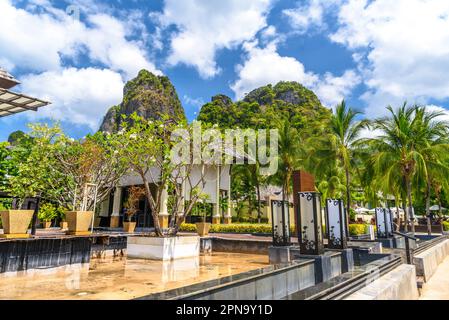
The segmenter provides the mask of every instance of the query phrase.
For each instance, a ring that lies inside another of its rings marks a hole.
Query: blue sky
[[[135,76],[140,69],[145,68],[155,73],[168,76],[174,84],[189,119],[194,119],[200,107],[214,95],[223,93],[237,100],[256,87],[284,80],[296,80],[315,91],[325,106],[332,107],[344,98],[368,117],[385,116],[385,105],[398,105],[405,101],[429,105],[433,109],[445,111],[449,106],[449,2],[437,0],[251,0],[164,0],[102,1],[82,0],[66,1],[34,0],[24,1],[0,0],[0,64],[23,83],[14,90],[52,101],[52,105],[39,111],[0,119],[0,141],[16,130],[26,130],[27,122],[58,120],[70,136],[78,138],[96,130],[109,106],[120,103],[124,83]]]

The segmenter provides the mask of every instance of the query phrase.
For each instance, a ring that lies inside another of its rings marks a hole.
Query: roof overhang
[[[46,106],[51,103],[46,101],[31,97],[21,94],[12,92],[6,89],[0,88],[0,118],[23,112],[28,111],[36,111],[40,108]]]

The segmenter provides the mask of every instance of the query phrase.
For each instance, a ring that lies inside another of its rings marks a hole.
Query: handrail
[[[419,241],[419,239],[415,237],[399,232],[395,231],[394,230],[393,234],[398,235],[411,240]]]
[[[407,264],[412,264],[413,262],[413,251],[410,247],[410,245],[409,241],[412,240],[413,240],[417,242],[420,240],[417,238],[400,232],[394,231],[393,230],[393,234],[396,235],[401,236],[405,238],[405,244]]]

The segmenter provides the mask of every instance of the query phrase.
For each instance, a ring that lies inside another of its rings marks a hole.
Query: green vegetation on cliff
[[[223,95],[218,95],[212,98],[212,101],[203,106],[197,120],[209,123],[217,124],[224,128],[240,127],[243,128],[271,128],[275,126],[276,120],[288,119],[292,126],[302,131],[306,131],[310,134],[319,134],[329,123],[331,111],[324,107],[314,93],[298,83],[294,82],[281,82],[274,86],[270,85],[256,89],[248,94],[242,101],[234,102],[228,97]]]
[[[184,110],[174,87],[168,78],[164,76],[157,76],[146,70],[141,70],[136,78],[127,83],[124,88],[124,96],[123,101],[120,105],[111,107],[106,115],[100,128],[100,131],[107,132],[111,132],[118,129],[123,115],[129,116],[135,112],[139,115],[147,119],[160,119],[162,115],[168,115],[175,120],[185,120]]]

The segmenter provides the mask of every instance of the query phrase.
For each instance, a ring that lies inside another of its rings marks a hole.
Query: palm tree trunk
[[[427,181],[427,185],[425,197],[426,199],[426,217],[427,223],[428,235],[432,235],[432,228],[430,214],[430,204],[431,188],[431,184],[428,178]]]
[[[397,220],[397,225],[396,229],[398,229],[395,231],[400,232],[401,222],[401,218],[399,210],[399,203],[398,198],[400,198],[395,196],[395,201],[397,216],[398,217]]]
[[[349,219],[350,213],[351,203],[350,184],[350,174],[349,169],[346,165],[345,169],[346,179],[346,201],[347,219],[348,221],[346,221],[347,225],[349,225]]]
[[[413,212],[412,193],[412,183],[410,179],[407,179],[407,195],[409,212],[410,216],[411,226],[411,231],[414,236],[415,233],[415,228]]]
[[[256,187],[257,193],[257,204],[258,215],[257,217],[259,225],[261,222],[261,215],[262,217],[261,208],[261,196],[260,189],[260,185],[257,181]]]
[[[400,193],[402,193],[402,204],[404,212],[404,230],[406,234],[408,231],[408,223],[409,217],[407,209],[407,197],[404,191]],[[405,176],[403,176],[403,187],[404,185],[405,189],[407,184]]]

